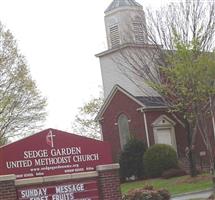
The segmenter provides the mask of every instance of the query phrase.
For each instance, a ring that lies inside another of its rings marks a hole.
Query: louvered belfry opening
[[[119,30],[119,26],[117,25],[113,25],[115,26],[110,27],[110,36],[111,44],[112,48],[116,47],[120,45],[120,41]]]
[[[135,38],[135,42],[138,43],[144,43],[144,36],[143,23],[139,21],[135,21],[134,23],[133,21],[133,29]]]

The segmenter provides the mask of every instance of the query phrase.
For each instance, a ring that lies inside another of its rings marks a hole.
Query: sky
[[[104,11],[113,0],[32,0],[0,0],[0,20],[13,34],[18,43],[18,46],[22,54],[26,57],[31,74],[43,96],[47,98],[48,102],[47,111],[48,115],[44,128],[53,128],[71,132],[72,128],[72,123],[79,108],[91,98],[99,96],[102,86],[102,82],[99,61],[94,55],[101,52],[107,48],[104,22]],[[158,7],[166,4],[169,0],[136,0],[145,7]]]

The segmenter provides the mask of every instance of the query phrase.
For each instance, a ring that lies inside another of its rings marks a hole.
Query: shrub
[[[152,146],[145,152],[144,157],[144,163],[145,173],[150,177],[159,177],[165,171],[172,168],[177,168],[178,163],[177,162],[177,156],[175,151],[171,146],[164,144],[156,144]]]
[[[147,185],[147,187],[140,189],[136,189],[129,191],[129,193],[128,194],[123,196],[122,200],[168,200],[170,199],[170,195],[168,191],[164,189],[156,190],[154,190],[152,186],[148,187]]]
[[[215,198],[215,194],[211,194],[208,199],[209,200],[214,200]]]
[[[167,170],[162,173],[161,177],[165,179],[169,179],[169,178],[182,176],[186,175],[186,172],[183,170],[179,168],[174,168]]]
[[[124,149],[120,155],[119,161],[120,165],[120,175],[122,179],[128,178],[132,176],[134,176],[138,178],[142,177],[144,173],[143,166],[143,157],[146,147],[145,149],[145,145],[143,141],[133,138],[124,146]]]
[[[158,193],[162,196],[163,200],[170,200],[171,195],[170,194],[168,191],[169,190],[164,189],[160,189],[159,191],[158,189]]]

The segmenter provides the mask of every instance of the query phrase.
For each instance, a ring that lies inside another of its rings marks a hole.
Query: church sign
[[[98,200],[99,198],[99,194],[97,184],[98,183],[94,180],[94,181],[79,182],[73,183],[66,183],[58,185],[45,186],[41,187],[29,187],[20,189],[19,188],[17,192],[18,196],[18,200],[70,200],[74,199],[89,200]]]
[[[16,175],[17,179],[21,179],[45,176],[49,176],[63,174],[68,174],[92,171],[95,171],[96,166],[101,165],[107,164],[111,164],[112,161],[109,144],[105,142],[99,141],[76,135],[53,129],[49,129],[41,132],[0,148],[0,156],[1,160],[0,165],[0,175],[12,174]],[[49,189],[45,190],[49,192]]]

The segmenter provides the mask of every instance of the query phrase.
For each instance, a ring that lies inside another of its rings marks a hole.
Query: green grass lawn
[[[204,174],[200,175],[196,176],[198,177],[192,178],[190,176],[186,176],[168,179],[152,179],[141,181],[140,181],[125,183],[121,185],[121,189],[123,194],[127,193],[129,190],[138,188],[142,188],[146,185],[153,185],[155,189],[164,188],[168,190],[172,195],[180,194],[190,192],[207,189],[211,187],[212,187],[212,181],[210,175],[206,174]]]

